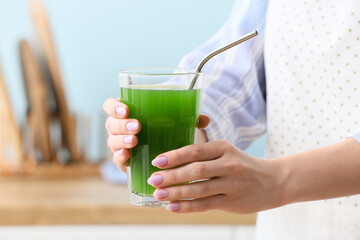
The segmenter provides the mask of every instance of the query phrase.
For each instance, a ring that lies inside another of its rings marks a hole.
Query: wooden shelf
[[[256,215],[239,215],[227,213],[219,211],[211,211],[203,213],[185,214],[174,214],[163,209],[135,207],[129,204],[127,196],[127,190],[126,186],[116,185],[110,184],[101,179],[98,171],[85,171],[87,174],[78,174],[72,170],[62,170],[62,174],[46,174],[23,176],[0,176],[0,225],[53,224],[229,224],[233,225],[238,224],[254,224],[256,219]]]

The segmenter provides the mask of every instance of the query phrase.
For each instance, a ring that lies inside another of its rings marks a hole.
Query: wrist
[[[293,193],[291,187],[289,187],[290,183],[291,170],[289,165],[285,158],[278,158],[274,159],[266,159],[271,169],[271,177],[273,186],[272,189],[273,196],[272,203],[272,208],[283,206],[289,204],[293,202],[292,198]]]

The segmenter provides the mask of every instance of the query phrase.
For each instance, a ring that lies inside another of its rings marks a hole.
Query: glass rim
[[[163,76],[186,75],[201,75],[204,73],[202,72],[196,72],[196,70],[191,68],[175,68],[155,67],[151,67],[149,68],[129,68],[120,70],[119,75],[124,74],[130,75],[149,76],[154,76],[159,75]],[[161,73],[161,71],[167,71],[174,71],[179,70],[184,72],[173,73],[175,72],[169,73],[171,72],[165,73]]]

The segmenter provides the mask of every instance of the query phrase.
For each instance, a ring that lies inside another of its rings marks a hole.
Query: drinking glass
[[[156,200],[152,195],[155,188],[147,183],[148,178],[155,172],[161,170],[150,163],[160,154],[192,144],[196,141],[197,127],[200,114],[202,92],[203,74],[191,69],[169,68],[141,68],[122,70],[119,75],[120,91],[120,101],[128,106],[129,110],[129,118],[137,119],[141,125],[141,129],[137,136],[139,144],[130,150],[131,156],[128,162],[127,169],[127,173],[129,196],[130,203],[137,206],[158,207],[163,207],[169,202]],[[196,83],[192,89],[188,89],[189,83],[196,77]]]

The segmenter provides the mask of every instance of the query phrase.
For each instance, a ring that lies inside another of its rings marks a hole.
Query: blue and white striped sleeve
[[[255,29],[259,32],[258,36],[215,57],[205,64],[203,71],[205,74],[203,97],[202,113],[211,117],[211,123],[205,130],[209,140],[220,139],[225,139],[229,141],[239,148],[244,150],[257,138],[265,133],[266,127],[265,79],[263,53],[265,21],[267,6],[267,0],[238,0],[235,4],[229,18],[223,27],[210,39],[204,44],[183,58],[180,63],[180,67],[195,68],[204,56],[213,50],[230,42]]]

